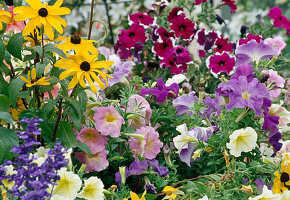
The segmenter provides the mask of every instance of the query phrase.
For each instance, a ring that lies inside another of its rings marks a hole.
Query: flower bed
[[[156,1],[148,11],[129,14],[125,29],[121,30],[113,50],[104,46],[104,38],[92,41],[90,25],[87,38],[77,34],[65,37],[64,29],[68,23],[60,16],[67,16],[72,12],[59,0],[46,3],[37,0],[25,0],[26,4],[20,2],[6,1],[1,4],[0,17],[0,54],[1,60],[0,105],[0,186],[2,199],[37,199],[65,200],[82,199],[95,200],[112,199],[116,200],[205,199],[290,199],[290,153],[289,131],[290,115],[289,108],[290,86],[289,71],[289,47],[290,21],[280,7],[271,7],[265,16],[257,15],[257,23],[239,26],[240,37],[228,34],[226,29],[234,25],[222,18],[221,10],[233,14],[240,11],[246,1],[223,0],[216,4],[208,0],[178,1]],[[91,17],[90,24],[94,23]]]

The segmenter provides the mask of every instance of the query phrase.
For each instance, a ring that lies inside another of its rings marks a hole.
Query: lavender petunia
[[[222,106],[219,100],[216,97],[215,99],[210,97],[206,97],[203,101],[203,102],[206,106],[207,107],[204,111],[207,118],[209,119],[212,113],[213,113],[214,111],[219,118],[221,111],[222,113]]]
[[[108,80],[108,83],[110,87],[117,83],[121,82],[124,78],[124,77],[128,76],[131,73],[132,67],[136,64],[132,61],[127,61],[125,62],[121,62],[115,69],[112,75],[111,73],[111,76],[115,78],[113,78]]]
[[[245,44],[238,46],[235,52],[235,54],[237,57],[237,66],[239,66],[243,64],[250,64],[254,62],[254,61],[258,63],[261,59],[266,58],[270,58],[277,55],[277,51],[271,46],[272,45],[266,44],[261,40],[260,43],[257,43],[256,40],[251,40],[251,41],[246,44]]]
[[[185,94],[175,99],[172,103],[173,103],[173,107],[175,107],[177,111],[177,116],[180,116],[186,113],[190,115],[192,114],[192,111],[188,111],[188,109],[194,106],[194,102],[198,102],[198,98],[199,97],[195,96],[195,92],[190,92],[189,94]]]

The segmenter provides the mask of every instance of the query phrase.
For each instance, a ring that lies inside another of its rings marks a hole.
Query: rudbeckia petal
[[[78,82],[78,80],[76,76],[74,76],[70,83],[69,82],[68,89],[71,89],[75,87]]]
[[[46,35],[47,35],[50,40],[53,40],[54,36],[54,34],[52,26],[51,27],[50,23],[46,23],[48,24],[44,25],[44,31]]]
[[[48,15],[46,18],[49,23],[61,34],[63,34],[63,29],[61,25],[57,19],[56,17]]]
[[[25,0],[28,5],[34,9],[38,11],[42,6],[42,3],[38,0]]]

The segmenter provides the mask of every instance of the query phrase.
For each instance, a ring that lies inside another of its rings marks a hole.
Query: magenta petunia
[[[262,36],[258,35],[254,35],[251,33],[249,33],[245,36],[248,38],[241,38],[239,41],[239,45],[245,44],[252,40],[256,40],[257,43],[260,44],[260,41],[263,40]]]
[[[168,17],[168,21],[170,22],[174,19],[180,16],[181,17],[185,18],[186,16],[183,9],[181,8],[179,8],[175,7],[175,9],[174,7],[170,13],[169,13]]]
[[[231,13],[235,13],[237,8],[236,3],[235,5],[235,0],[222,0],[225,4],[229,6],[231,10]]]
[[[108,139],[104,136],[103,136],[94,128],[84,127],[79,133],[77,130],[77,140],[80,142],[85,144],[89,147],[92,154],[95,154],[99,152],[104,150]]]
[[[135,130],[137,131],[133,134],[129,134],[127,135],[131,136],[129,140],[130,148],[137,154],[145,158],[150,159],[154,159],[160,151],[161,147],[162,149],[163,143],[158,139],[159,137],[159,133],[155,131],[156,130],[152,127],[148,126],[146,127],[140,127],[142,128]]]
[[[103,170],[107,168],[109,164],[108,160],[107,159],[107,154],[110,152],[106,150],[104,150],[102,151],[92,155],[92,157],[89,156],[85,151],[81,152],[75,152],[75,157],[82,163],[86,165],[85,172],[86,173],[97,171],[98,172]]]
[[[139,42],[144,44],[146,42],[147,38],[145,34],[145,30],[144,27],[143,27],[138,24],[132,24],[132,26],[127,30],[123,29],[119,35],[119,41],[120,45],[124,46],[124,47],[129,49],[135,46],[136,43]]]
[[[217,38],[217,40],[215,42],[216,48],[214,50],[215,52],[222,53],[224,51],[230,52],[230,54],[233,50],[233,45],[232,43],[228,43],[228,38],[224,39],[222,35],[220,36],[222,37]]]
[[[105,136],[118,137],[120,136],[121,127],[125,122],[123,118],[113,106],[108,106],[110,107],[99,107],[95,109],[95,113],[93,118],[95,121],[95,127],[101,134]]]
[[[172,49],[173,51],[174,57],[177,65],[188,64],[191,62],[192,62],[192,58],[191,58],[190,54],[187,49],[182,46],[178,46]]]
[[[279,28],[283,27],[288,20],[287,17],[282,15],[282,11],[281,8],[277,7],[272,7],[274,8],[271,8],[268,14],[268,17],[272,18],[274,21],[273,20],[274,26],[274,27]]]
[[[199,45],[204,46],[204,50],[206,51],[210,50],[213,46],[215,42],[218,37],[218,35],[214,30],[209,32],[205,31],[205,29],[201,29],[203,30],[199,30],[196,35],[197,35],[197,40],[198,44],[201,44]]]
[[[174,32],[172,31],[168,32],[166,28],[162,27],[158,27],[160,28],[156,29],[155,33],[159,38],[160,39],[163,41],[165,41],[169,38],[175,38]]]
[[[196,31],[195,27],[195,23],[193,22],[189,19],[182,16],[179,16],[171,20],[171,23],[170,28],[175,32],[176,36],[176,37],[180,37],[185,40],[190,40],[194,35]]]
[[[121,41],[117,41],[116,46],[115,44],[114,49],[117,55],[118,54],[121,60],[122,59],[126,59],[132,56],[133,55],[130,49],[127,48],[123,46],[120,42]]]
[[[135,23],[138,24],[142,25],[149,26],[154,23],[154,18],[150,15],[139,12],[129,15],[129,25],[131,25]]]
[[[226,52],[221,53],[223,54],[217,53],[211,56],[206,60],[207,66],[211,71],[212,74],[217,77],[217,73],[218,74],[222,72],[226,72],[228,74],[229,74],[234,71],[233,70],[235,66],[235,58]]]

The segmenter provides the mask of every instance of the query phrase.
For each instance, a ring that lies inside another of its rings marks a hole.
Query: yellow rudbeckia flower
[[[178,195],[172,192],[177,191],[179,191],[179,189],[174,188],[170,186],[165,186],[163,190],[161,191],[166,193],[166,197],[167,196],[173,197],[169,199],[172,200],[176,198],[177,196]]]
[[[274,180],[273,191],[276,195],[278,193],[282,194],[284,191],[288,190],[287,185],[289,188],[290,184],[290,167],[289,163],[288,163],[290,159],[288,154],[286,154],[284,159],[283,160],[281,164],[281,175],[278,170],[273,174],[277,177]]]
[[[131,200],[146,200],[145,197],[146,191],[145,189],[144,193],[143,193],[141,198],[139,198],[137,194],[131,191],[130,192]],[[122,199],[125,200],[129,200],[126,198]]]
[[[6,11],[4,11],[0,9],[0,30],[4,29],[3,28],[2,22],[6,23],[6,24],[10,22],[10,18],[12,17],[11,13],[10,13]]]
[[[72,50],[74,50],[76,54],[77,54],[84,50],[89,52],[95,55],[96,56],[98,55],[98,51],[96,47],[94,47],[93,43],[97,41],[91,40],[86,40],[82,38],[78,35],[73,35],[70,37],[64,37],[62,36],[55,40],[61,41],[65,41],[64,43],[56,45],[56,47],[57,47],[65,52]]]
[[[73,76],[73,78],[69,84],[67,89],[71,89],[74,88],[79,82],[82,87],[86,88],[86,85],[84,81],[84,78],[88,81],[91,87],[92,91],[96,93],[98,88],[94,85],[94,81],[96,81],[101,89],[105,89],[105,85],[100,79],[97,75],[98,74],[105,80],[106,84],[107,87],[108,85],[107,78],[114,78],[102,71],[100,70],[105,69],[111,70],[110,66],[114,63],[111,61],[97,61],[97,56],[95,55],[90,55],[86,52],[85,52],[74,55],[67,55],[68,59],[63,58],[59,60],[55,63],[55,66],[63,69],[67,69],[65,71],[61,73],[59,79],[62,80],[70,76]]]
[[[34,28],[35,30],[37,26],[38,27],[40,28],[43,24],[45,34],[47,35],[50,40],[53,40],[54,36],[53,28],[54,28],[62,35],[63,31],[62,25],[65,28],[67,24],[65,20],[60,17],[59,15],[66,15],[71,13],[70,8],[60,7],[63,2],[63,0],[59,0],[52,6],[50,6],[46,3],[41,3],[40,0],[25,0],[30,7],[26,6],[22,6],[14,8],[14,13],[18,15],[15,16],[15,21],[24,21],[28,19],[30,19],[30,20],[26,25],[22,33],[23,36],[29,35],[30,33],[34,33]]]
[[[18,77],[22,79],[22,80],[26,82],[26,86],[29,87],[31,87],[37,85],[48,85],[51,84],[47,81],[52,80],[52,78],[50,79],[45,79],[48,77],[43,77],[39,79],[37,79],[36,74],[36,69],[34,68],[30,71],[32,72],[28,71],[27,80],[25,77],[21,76]]]

